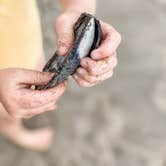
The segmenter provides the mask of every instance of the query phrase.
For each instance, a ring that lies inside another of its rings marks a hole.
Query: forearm
[[[87,12],[93,14],[95,13],[96,7],[96,0],[59,0],[63,11],[70,10],[74,10],[80,12]]]

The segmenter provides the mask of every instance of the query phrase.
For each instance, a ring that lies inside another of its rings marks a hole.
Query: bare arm
[[[62,9],[63,11],[72,10],[80,12],[87,12],[93,14],[95,13],[96,7],[96,0],[60,0],[60,5],[61,3]]]

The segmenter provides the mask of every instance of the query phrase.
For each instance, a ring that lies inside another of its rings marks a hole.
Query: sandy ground
[[[119,65],[115,72],[114,77],[101,85],[87,89],[78,87],[71,79],[67,93],[63,97],[60,102],[59,111],[45,114],[27,121],[26,125],[32,128],[50,124],[55,130],[55,135],[53,144],[50,150],[46,153],[42,154],[22,149],[8,142],[4,138],[0,137],[0,166],[95,166],[166,166],[166,68],[166,35],[165,31],[166,27],[166,1],[162,0],[103,0],[98,2],[98,9],[97,14],[99,18],[112,24],[121,32],[123,40],[118,53],[119,61]],[[56,2],[52,0],[38,0],[41,14],[44,38],[44,45],[47,56],[51,56],[55,49],[54,20],[60,10]]]

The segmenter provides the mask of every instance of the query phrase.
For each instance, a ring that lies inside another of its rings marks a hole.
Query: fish
[[[74,37],[73,45],[70,50],[67,54],[63,56],[58,54],[57,50],[51,58],[50,58],[46,64],[43,69],[43,72],[49,72],[54,73],[54,74],[51,80],[45,85],[41,85],[36,87],[37,90],[42,90],[54,87],[66,80],[67,80],[69,76],[73,75],[80,66],[81,59],[84,57],[90,57],[90,53],[94,50],[98,48],[100,46],[102,38],[102,31],[100,21],[92,15],[88,13],[82,13],[76,22],[73,27],[73,31]]]

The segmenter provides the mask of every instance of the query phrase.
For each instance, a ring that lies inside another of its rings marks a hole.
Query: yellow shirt
[[[39,60],[42,54],[42,42],[40,22],[36,2],[35,0],[0,0],[0,68],[15,67],[28,68],[32,69],[35,67]]]

